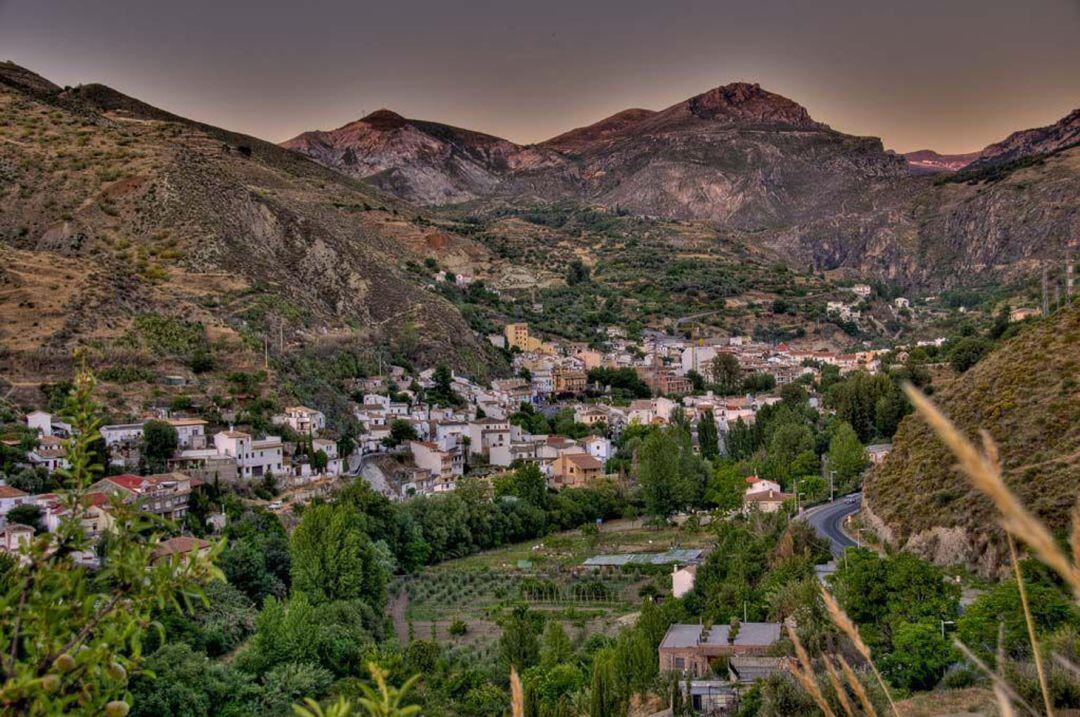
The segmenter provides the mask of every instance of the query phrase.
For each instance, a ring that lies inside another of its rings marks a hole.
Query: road
[[[832,502],[810,508],[802,513],[798,518],[808,522],[818,534],[828,539],[830,543],[830,548],[835,555],[841,555],[846,548],[855,546],[856,542],[842,530],[842,523],[845,518],[859,509],[861,501],[861,493],[857,493],[842,497]],[[852,503],[846,502],[851,498],[855,499]]]

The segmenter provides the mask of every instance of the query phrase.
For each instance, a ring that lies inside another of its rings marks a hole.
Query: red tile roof
[[[104,479],[122,488],[131,492],[136,492],[142,489],[146,482],[146,479],[142,477],[128,474],[111,476]]]

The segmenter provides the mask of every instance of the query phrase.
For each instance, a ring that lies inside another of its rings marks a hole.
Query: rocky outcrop
[[[988,145],[967,168],[976,169],[1003,164],[1029,157],[1048,154],[1076,145],[1080,142],[1080,107],[1053,125],[1015,132],[1001,142]]]

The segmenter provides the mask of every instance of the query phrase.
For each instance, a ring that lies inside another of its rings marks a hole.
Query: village
[[[401,366],[355,382],[353,412],[363,431],[342,447],[321,410],[291,405],[271,419],[278,434],[258,434],[229,425],[215,427],[201,417],[165,411],[139,422],[104,425],[99,429],[110,458],[107,475],[89,488],[83,527],[94,537],[109,529],[109,495],[141,504],[144,510],[173,521],[184,518],[192,490],[205,483],[273,486],[274,497],[251,498],[270,510],[287,516],[293,506],[330,493],[357,475],[393,501],[453,491],[462,478],[473,475],[487,480],[522,464],[536,464],[552,490],[587,486],[601,479],[625,481],[627,477],[607,470],[620,434],[628,427],[666,425],[677,411],[697,435],[699,423],[706,415],[714,418],[720,448],[734,423],[752,424],[759,409],[782,400],[776,389],[792,382],[811,383],[827,365],[843,374],[858,370],[875,373],[881,349],[848,354],[793,349],[786,344],[769,345],[741,337],[694,341],[649,330],[633,341],[621,327],[607,327],[603,351],[581,343],[550,341],[532,335],[527,324],[515,322],[487,340],[512,352],[516,377],[497,379],[484,386],[443,368],[429,368],[411,376]],[[6,519],[10,509],[36,505],[44,530],[58,527],[64,510],[53,491],[33,495],[7,484],[0,487],[0,550],[15,553],[33,531]],[[50,475],[67,468],[64,446],[72,427],[47,411],[32,411],[24,419],[36,442],[26,453],[24,467]],[[175,436],[175,447],[153,473],[146,470],[146,422],[165,424]],[[748,479],[746,502],[772,512],[792,498],[776,482]],[[702,386],[715,383],[726,361],[747,392],[721,396]],[[529,417],[537,417],[541,426],[565,425],[573,435],[531,430]],[[614,375],[613,383],[632,381],[629,389],[589,378]],[[888,446],[870,446],[871,459],[880,461]],[[223,527],[223,514],[210,519]]]

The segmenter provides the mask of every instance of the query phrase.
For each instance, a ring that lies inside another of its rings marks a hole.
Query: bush
[[[107,367],[99,372],[99,377],[104,381],[126,384],[138,382],[149,382],[154,380],[156,376],[155,372],[148,368],[140,366],[124,365]]]
[[[453,636],[462,636],[466,634],[468,630],[467,624],[462,619],[455,619],[451,624],[449,628],[449,634]]]

